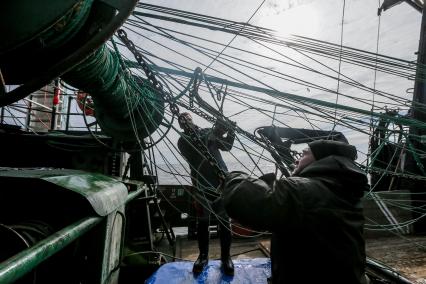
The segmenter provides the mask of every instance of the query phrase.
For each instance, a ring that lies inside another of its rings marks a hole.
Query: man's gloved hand
[[[277,144],[282,142],[280,137],[275,126],[267,126],[269,127],[265,127],[259,130],[258,129],[258,133],[264,136],[270,140],[273,143]]]
[[[230,131],[228,132],[230,132],[235,130],[236,126],[236,122],[230,120],[226,121],[220,118],[218,119],[217,119],[213,127],[213,129],[217,130],[221,130],[224,132]]]
[[[214,124],[213,129],[216,130],[222,131],[225,132],[228,130],[227,124],[223,119],[219,118],[218,118]]]

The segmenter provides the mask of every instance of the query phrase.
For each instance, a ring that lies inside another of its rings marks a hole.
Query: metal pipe
[[[305,103],[303,102],[312,103],[318,105],[361,114],[374,117],[380,119],[386,119],[390,121],[396,121],[401,124],[417,128],[426,132],[426,125],[425,121],[418,119],[408,118],[379,113],[354,107],[347,105],[337,104],[325,101],[319,99],[309,98],[300,95],[296,95],[275,90],[237,82],[213,76],[204,75],[208,81],[242,89],[249,90],[274,96],[290,100],[294,102]],[[156,66],[148,64],[153,70],[163,73],[182,76],[190,78],[194,77],[193,73],[177,70],[169,68]],[[131,68],[141,68],[137,62],[131,61],[124,61]],[[426,112],[422,113],[426,116]],[[426,101],[421,103],[426,104]],[[411,136],[415,138],[415,135]]]
[[[24,113],[23,114],[27,115],[28,112],[27,111],[23,111],[23,110],[16,107],[10,106],[9,107],[9,108],[14,110],[20,113]],[[28,116],[24,116],[26,117]]]
[[[66,126],[65,130],[68,131],[69,129],[70,116],[72,99],[71,95],[69,95],[68,98],[67,110],[66,115]]]
[[[366,262],[366,266],[371,269],[382,274],[383,275],[388,278],[385,280],[389,280],[393,283],[400,284],[413,284],[413,282],[409,280],[397,272],[390,268],[385,266],[371,258],[367,257]]]
[[[52,98],[53,99],[52,104],[51,120],[51,124],[50,126],[51,130],[55,130],[57,126],[57,111],[59,102],[60,89],[59,85],[59,81],[57,78],[54,82],[54,92]],[[58,102],[56,103],[55,104],[55,100],[57,96]]]
[[[33,107],[32,102],[33,95],[32,93],[29,97],[29,102],[28,109],[26,115],[26,123],[25,127],[28,132],[31,128],[31,124],[32,108]]]
[[[78,221],[66,227],[31,247],[19,253],[0,264],[0,283],[5,284],[12,283],[32,270],[45,260],[64,248],[75,240],[83,235],[104,219],[101,217],[89,217]]]
[[[50,128],[51,130],[55,130],[56,126],[56,121],[57,117],[56,116],[56,112],[57,106],[53,105],[52,108],[51,117],[51,121]]]
[[[140,195],[142,191],[143,191],[145,190],[141,187],[138,188],[138,189],[129,193],[127,198],[126,203],[127,203],[134,199],[139,195]]]
[[[31,103],[32,104],[34,104],[49,111],[52,111],[52,108],[46,106],[31,99],[26,98],[22,99],[24,100]]]
[[[6,93],[6,86],[2,73],[1,68],[0,71],[0,95],[5,95]]]

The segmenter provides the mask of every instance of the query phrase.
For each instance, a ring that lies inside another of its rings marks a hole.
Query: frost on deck
[[[234,261],[235,269],[235,276],[227,276],[222,273],[219,260],[211,260],[203,272],[196,276],[192,272],[193,262],[187,261],[172,262],[161,266],[146,282],[147,284],[168,283],[184,284],[189,283],[233,283],[238,284],[265,283],[267,282],[267,278],[271,276],[271,266],[269,258],[256,258],[254,259],[240,259]]]

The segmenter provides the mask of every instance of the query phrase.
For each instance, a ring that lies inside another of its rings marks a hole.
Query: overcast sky
[[[347,1],[337,0],[267,0],[261,5],[263,1],[255,0],[184,0],[152,1],[143,2],[212,16],[242,22],[247,22],[256,10],[261,6],[249,23],[274,30],[278,37],[285,37],[289,35],[301,35],[338,44],[342,41],[343,45],[367,51],[375,52],[377,48],[379,53],[411,61],[416,60],[421,19],[421,14],[405,3],[395,6],[378,17],[377,12],[380,1],[352,0]],[[376,88],[403,97],[412,96],[405,91],[413,86],[413,82],[405,78],[398,78],[384,74],[377,73],[375,84]],[[282,81],[273,80],[266,76],[260,76],[259,79],[284,92],[326,100],[334,101],[335,97],[301,86]],[[341,73],[367,86],[372,87],[374,83],[374,72],[370,70],[360,69],[348,64],[341,64]],[[176,61],[192,70],[200,65],[189,60],[179,58],[171,52],[157,47],[151,47],[146,40],[139,39],[138,44],[151,48],[161,57]],[[270,119],[247,114],[234,118],[242,128],[252,131],[255,127],[271,123]],[[368,138],[356,132],[350,133],[345,132],[362,153],[367,153]],[[260,49],[252,43],[242,38],[236,38],[230,46],[241,47],[271,56],[268,52]],[[199,30],[189,27],[148,19],[154,24],[197,35]],[[233,35],[208,31],[210,39],[227,44],[232,39]],[[360,93],[359,89],[344,85],[339,85],[339,92],[354,96],[369,96]],[[336,89],[336,81],[313,77],[303,77],[309,81],[316,81],[331,89]],[[270,65],[270,69],[287,73],[295,72],[278,65]],[[245,55],[239,53],[228,48],[226,53],[243,58]],[[194,57],[208,64],[209,60],[194,53]],[[220,64],[215,63],[211,66],[223,70]],[[231,115],[232,109],[225,109],[225,115]],[[298,127],[295,121],[289,121],[290,126]],[[218,76],[212,69],[206,73]],[[332,63],[331,67],[337,70],[337,63]],[[356,104],[352,106],[368,109],[369,106],[364,107]],[[172,48],[179,49],[180,47],[166,43]],[[172,141],[176,140],[177,136],[171,133]],[[250,79],[243,79],[249,84],[254,82]],[[306,76],[299,73],[291,73]],[[288,52],[283,49],[283,53]]]

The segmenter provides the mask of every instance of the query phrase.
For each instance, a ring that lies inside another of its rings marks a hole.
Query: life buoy
[[[94,104],[90,94],[80,91],[78,91],[76,95],[76,97],[77,103],[80,109],[81,110],[88,116],[94,116]],[[86,103],[84,107],[84,102],[86,99]]]
[[[53,106],[56,106],[60,104],[61,102],[61,89],[59,87],[55,87],[54,90],[53,100],[52,102]]]

